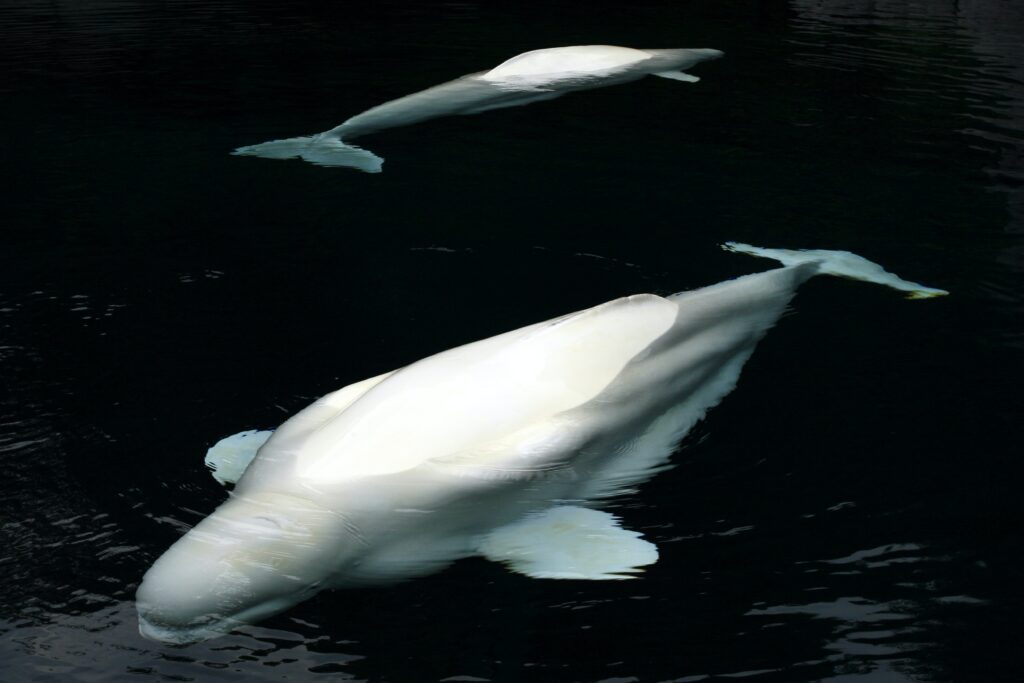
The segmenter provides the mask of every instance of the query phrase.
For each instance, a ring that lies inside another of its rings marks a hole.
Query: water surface
[[[465,3],[149,3],[26,2],[0,10],[4,189],[0,206],[0,457],[2,461],[0,676],[3,680],[274,680],[713,681],[1011,681],[1019,678],[1021,580],[1019,423],[1024,301],[1024,11],[1009,1],[832,1],[561,4],[548,12]],[[637,582],[598,583],[533,581],[481,560],[463,561],[440,575],[396,586],[325,594],[255,628],[182,649],[140,639],[131,597],[148,564],[225,496],[203,467],[204,449],[229,432],[274,426],[319,395],[445,348],[633,292],[671,293],[761,269],[766,265],[716,250],[727,239],[767,246],[849,249],[952,296],[910,303],[883,289],[837,280],[812,281],[754,355],[734,393],[683,443],[670,470],[615,504],[614,511],[660,546],[662,558]],[[724,49],[726,59],[699,67],[699,85],[651,79],[516,109],[437,120],[366,139],[388,161],[382,175],[228,156],[239,145],[324,130],[373,105],[540,47],[587,43]]]

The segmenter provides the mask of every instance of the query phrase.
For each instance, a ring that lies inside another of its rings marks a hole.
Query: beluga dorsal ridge
[[[520,54],[485,72],[477,72],[376,106],[351,118],[332,129],[315,135],[277,140],[238,148],[232,154],[281,159],[300,158],[318,165],[356,168],[373,174],[382,170],[383,159],[369,151],[348,143],[353,139],[379,131],[450,115],[479,113],[495,109],[518,106],[555,98],[570,92],[624,83],[652,75],[687,82],[700,80],[684,71],[700,62],[721,57],[723,52],[713,49],[640,49],[602,45],[586,45],[541,49]]]
[[[729,242],[726,249],[781,261],[784,266],[665,297],[647,294],[629,296],[438,353],[400,369],[352,384],[322,397],[271,432],[245,432],[218,442],[205,459],[219,481],[236,485],[229,499],[169,548],[148,570],[136,595],[141,633],[147,637],[176,644],[203,640],[280,612],[325,589],[401,580],[436,572],[462,557],[481,556],[535,579],[633,580],[658,559],[657,547],[600,506],[612,496],[624,495],[663,468],[681,438],[736,385],[743,366],[761,337],[777,322],[802,282],[823,273],[887,285],[917,298],[936,297],[947,292],[905,280],[850,252],[767,249]]]

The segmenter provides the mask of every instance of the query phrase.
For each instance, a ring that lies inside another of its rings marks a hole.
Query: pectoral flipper
[[[637,578],[643,567],[658,561],[657,546],[642,538],[640,533],[621,528],[617,517],[607,512],[572,506],[558,506],[500,528],[490,533],[480,545],[479,553],[488,559],[506,564],[512,570],[534,578],[590,580],[620,580]]]

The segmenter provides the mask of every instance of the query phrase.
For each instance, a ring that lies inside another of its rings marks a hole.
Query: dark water
[[[0,197],[0,487],[0,680],[61,680],[704,681],[1017,681],[1020,675],[1022,588],[1020,420],[1024,333],[1024,6],[1012,0],[564,3],[545,11],[471,3],[65,2],[0,7],[3,193]],[[638,582],[536,582],[480,560],[463,561],[442,574],[397,586],[326,594],[240,634],[180,649],[140,639],[131,598],[144,570],[170,543],[225,496],[202,466],[204,449],[226,433],[275,425],[320,394],[442,349],[636,291],[666,293],[720,281],[767,265],[717,250],[728,238],[768,246],[848,249],[953,295],[915,303],[865,284],[823,279],[804,287],[791,314],[763,341],[733,394],[683,443],[672,469],[616,503],[615,512],[661,547],[661,559]],[[697,86],[653,78],[517,109],[439,120],[366,138],[366,145],[388,160],[382,175],[227,155],[236,146],[327,129],[366,107],[540,47],[587,43],[724,49],[727,59],[700,66]]]

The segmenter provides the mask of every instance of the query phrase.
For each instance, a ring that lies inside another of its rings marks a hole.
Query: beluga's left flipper
[[[208,450],[204,461],[216,481],[222,485],[235,484],[258,453],[259,448],[271,437],[272,431],[247,430],[221,439]]]
[[[383,158],[349,143],[355,138],[382,130],[411,124],[448,115],[481,113],[495,109],[523,105],[555,98],[570,92],[629,82],[650,75],[688,82],[698,82],[698,78],[683,71],[701,62],[721,57],[723,52],[712,49],[636,49],[616,46],[589,45],[540,49],[518,55],[489,71],[470,74],[431,88],[381,104],[351,118],[333,129],[315,135],[277,140],[238,148],[232,154],[278,159],[300,158],[316,165],[346,167],[373,173],[382,171]]]

